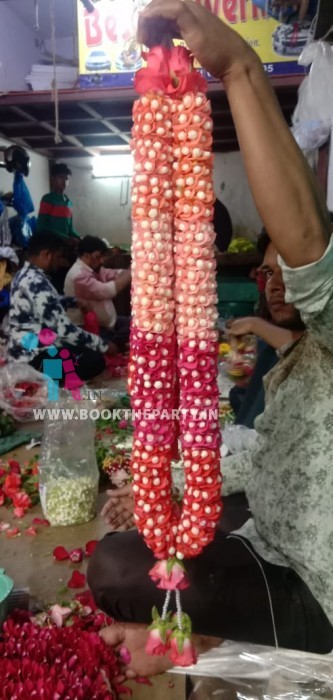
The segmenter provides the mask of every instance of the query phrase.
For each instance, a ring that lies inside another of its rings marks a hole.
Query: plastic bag
[[[34,212],[34,205],[28,188],[24,180],[22,173],[16,172],[14,177],[13,192],[13,206],[19,215],[24,219],[30,214]]]
[[[95,425],[89,418],[85,420],[81,419],[82,409],[87,409],[88,403],[83,401],[77,402],[67,397],[52,403],[45,424],[39,464],[39,470],[40,478],[39,483],[41,504],[45,516],[52,526],[59,526],[78,525],[88,522],[96,516],[96,504],[98,489],[99,476],[94,447]]]
[[[242,425],[225,425],[223,432],[223,442],[231,454],[235,454],[252,448],[257,438],[257,434],[256,430],[250,429]]]
[[[33,234],[28,218],[26,221],[18,215],[9,219],[9,223],[11,232],[12,239],[12,243],[18,247],[25,249],[27,248],[29,241]]]
[[[310,43],[303,51],[299,59],[300,64],[305,66],[312,65],[309,74],[303,81],[299,90],[298,102],[292,119],[293,123],[292,131],[297,142],[302,150],[306,151],[320,147],[329,139],[333,117],[333,47],[325,41]]]
[[[196,666],[184,669],[173,667],[172,672],[190,675],[194,687],[187,700],[209,700],[214,697],[229,700],[236,698],[244,700],[311,700],[318,700],[322,698],[333,698],[333,654],[325,656],[283,649],[278,649],[256,645],[226,641],[220,646],[200,656]]]
[[[34,369],[27,363],[14,362],[3,366],[0,370],[0,407],[18,421],[27,422],[35,420],[34,410],[46,406],[48,398],[48,385],[49,379],[44,375]]]

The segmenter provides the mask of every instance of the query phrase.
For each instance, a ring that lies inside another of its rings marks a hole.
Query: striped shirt
[[[65,237],[71,237],[80,238],[79,234],[73,229],[73,206],[71,200],[64,194],[62,195],[55,192],[51,192],[45,195],[41,200],[37,224],[37,231],[49,231]]]

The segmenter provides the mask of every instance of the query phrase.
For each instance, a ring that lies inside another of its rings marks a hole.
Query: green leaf
[[[156,607],[154,606],[152,610],[152,618],[155,623],[159,621],[160,620],[160,616]]]

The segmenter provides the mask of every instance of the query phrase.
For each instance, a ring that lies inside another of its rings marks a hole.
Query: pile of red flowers
[[[126,688],[118,685],[116,679],[122,673],[120,660],[111,647],[106,646],[98,632],[112,621],[102,613],[94,614],[88,609],[73,614],[64,627],[58,627],[51,617],[46,615],[33,619],[26,612],[19,611],[5,621],[0,639],[0,662],[1,696],[2,700],[30,700],[34,698],[41,700],[113,700],[121,693],[131,692]]]
[[[38,466],[35,460],[31,460],[27,465],[21,467],[17,461],[13,460],[6,462],[0,461],[0,506],[5,506],[13,509],[15,517],[22,518],[31,507],[39,502],[38,479]]]
[[[47,398],[47,385],[46,381],[37,382],[29,381],[17,381],[14,386],[10,385],[3,389],[3,395],[10,409],[10,413],[18,420],[29,420],[31,417],[31,411],[44,403]]]

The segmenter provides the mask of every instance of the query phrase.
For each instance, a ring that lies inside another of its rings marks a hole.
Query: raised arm
[[[312,173],[288,128],[268,79],[257,56],[241,37],[214,15],[191,0],[153,0],[142,14],[139,27],[139,39],[148,46],[159,43],[164,36],[182,37],[204,68],[223,81],[229,101],[248,178],[257,208],[273,242],[284,260],[291,267],[299,267],[318,260],[326,250],[331,228],[323,198]]]

